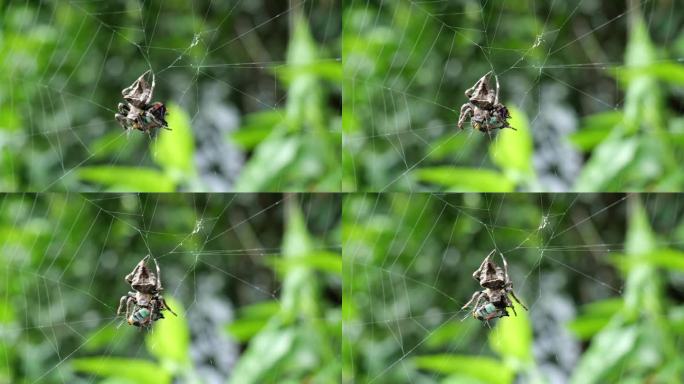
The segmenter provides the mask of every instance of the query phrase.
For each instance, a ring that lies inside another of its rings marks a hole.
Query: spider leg
[[[129,130],[132,125],[132,120],[131,120],[125,115],[117,113],[116,115],[115,113],[115,117],[118,122],[123,128],[125,130]]]
[[[156,268],[156,274],[157,272],[156,279],[157,279],[156,284],[156,288],[157,292],[159,292],[163,290],[161,283],[161,279],[160,270],[159,266],[155,258],[153,258]]]
[[[153,93],[156,83],[155,80],[155,76],[153,72],[152,75],[152,82],[148,98],[144,101],[147,105],[151,99],[152,101]],[[146,73],[150,72],[152,70],[148,70]]]
[[[513,311],[515,316],[517,317],[517,313],[514,306],[511,305],[510,307]]]
[[[515,300],[518,304],[520,304],[525,310],[529,310],[528,309],[516,296],[513,290],[511,288],[509,291],[511,295]]]
[[[159,294],[159,299],[161,303],[162,303],[164,308],[170,311],[175,316],[177,316],[177,314],[169,307],[164,298],[160,295]]]
[[[510,282],[508,272],[507,266],[507,262],[505,258],[501,252],[500,254],[501,258],[502,258],[504,270],[504,277],[505,283],[506,283]]]
[[[121,311],[126,303],[127,300],[129,296],[127,295],[125,295],[120,298],[120,300],[119,305],[117,309],[117,315],[118,317],[121,313]]]
[[[461,309],[462,310],[470,306],[472,304],[471,303],[475,302],[474,307],[475,310],[481,299],[484,294],[484,291],[478,291],[473,294],[471,298]]]
[[[474,114],[473,109],[470,105],[470,104],[466,103],[461,107],[460,112],[458,123],[457,125],[459,129],[463,130],[463,125],[467,119],[471,118]]]
[[[494,75],[496,84],[496,90],[494,102],[495,105],[499,103],[499,90],[500,86],[499,85],[498,76]]]
[[[128,321],[129,317],[129,316],[131,312],[131,306],[138,302],[136,300],[134,297],[130,296],[129,297],[126,302],[126,312],[125,316]]]

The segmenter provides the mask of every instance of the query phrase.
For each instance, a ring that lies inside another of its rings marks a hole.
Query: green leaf
[[[530,131],[528,119],[523,112],[512,106],[509,110],[511,114],[510,125],[518,130],[507,129],[503,129],[497,133],[497,136],[490,148],[490,155],[492,162],[499,166],[504,172],[509,180],[517,184],[530,181],[534,177],[534,173],[532,161],[533,145],[533,139]]]
[[[489,344],[491,348],[504,358],[507,362],[510,361],[511,365],[515,367],[528,364],[533,362],[532,347],[532,329],[527,311],[512,299],[517,316],[513,315],[500,319],[497,324],[494,332],[490,332],[489,337]]]
[[[274,300],[270,300],[246,306],[238,309],[238,319],[226,326],[226,329],[231,336],[240,342],[245,342],[253,337],[266,325],[270,318],[278,313],[281,307],[280,303]]]
[[[268,259],[280,273],[285,274],[293,268],[302,267],[302,266],[326,272],[337,274],[341,274],[342,270],[342,259],[339,254],[328,252],[316,252],[293,259],[289,258],[283,258],[273,257]]]
[[[152,152],[154,161],[165,170],[165,173],[173,180],[177,182],[191,178],[195,175],[194,158],[195,147],[191,127],[190,119],[187,113],[179,106],[171,103],[168,107],[168,113],[167,120],[171,131],[164,130],[160,130],[152,146]]]
[[[259,319],[269,318],[274,315],[280,310],[281,304],[277,301],[273,300],[269,300],[245,306],[238,309],[238,315],[240,318]]]
[[[289,269],[283,280],[281,300],[282,312],[286,323],[298,317],[318,317],[318,300],[316,280],[311,270],[307,265],[297,264]],[[314,247],[313,240],[308,230],[306,221],[296,199],[290,198],[286,204],[286,224],[282,247],[284,260],[296,262],[296,260],[311,254]]]
[[[251,149],[267,138],[276,126],[282,122],[284,115],[284,111],[280,110],[268,110],[261,112],[253,113],[246,116],[244,124],[236,131],[230,134],[230,139],[244,149]]]
[[[513,371],[499,361],[492,358],[450,354],[439,354],[435,355],[418,356],[410,360],[417,368],[442,374],[457,374],[478,379],[486,383],[493,383],[500,384],[511,383],[513,379]]]
[[[672,62],[658,62],[645,65],[626,67],[620,67],[609,69],[609,73],[613,74],[617,78],[624,83],[628,83],[641,76],[646,75],[654,77],[662,81],[681,86],[684,85],[684,65],[679,64]]]
[[[601,332],[593,339],[590,347],[584,354],[571,379],[571,384],[580,384],[603,383],[605,376],[619,367],[624,360],[635,347],[638,335],[638,326],[620,327],[619,322],[615,322],[613,326],[609,325],[610,328],[605,329]]]
[[[647,264],[651,266],[664,268],[676,271],[684,272],[684,252],[671,249],[659,249],[652,252],[646,253],[637,258],[628,258],[627,255],[621,254],[614,254],[611,258],[616,264],[626,271],[639,265],[643,264]]]
[[[316,74],[305,71],[292,71],[290,78],[286,110],[288,121],[294,126],[299,126],[306,124],[325,126],[323,110],[323,90]],[[311,33],[307,20],[299,14],[293,21],[294,29],[288,46],[287,57],[287,66],[306,67],[319,63],[316,43]]]
[[[234,321],[226,326],[226,330],[230,335],[234,339],[239,342],[245,342],[253,338],[260,330],[264,328],[268,321],[268,319],[240,319]]]
[[[276,191],[281,181],[279,177],[294,161],[300,146],[299,140],[294,137],[286,137],[279,132],[275,131],[270,137],[259,145],[249,162],[244,167],[235,185],[235,190],[240,192],[269,191]]]
[[[153,331],[146,334],[146,345],[149,353],[153,355],[159,359],[163,366],[167,367],[171,372],[176,372],[190,363],[189,352],[189,346],[190,338],[188,326],[181,303],[170,297],[165,297],[170,308],[179,315],[175,316],[168,311],[164,312],[165,318],[158,321],[153,325]]]
[[[514,189],[514,184],[503,175],[495,171],[484,169],[477,169],[444,166],[440,167],[433,167],[418,169],[411,174],[420,181],[438,184],[444,187],[449,191],[480,192],[512,192]]]
[[[591,115],[584,118],[582,122],[582,129],[568,136],[571,143],[580,149],[586,151],[592,150],[610,135],[610,133],[614,127],[622,122],[624,116],[621,111],[609,111]]]
[[[319,61],[314,63],[304,64],[296,64],[281,66],[275,68],[275,73],[284,83],[289,84],[300,74],[306,74],[315,75],[323,79],[326,79],[337,83],[343,80],[342,62],[330,60],[331,61]]]
[[[566,324],[567,329],[574,333],[580,340],[589,340],[602,330],[610,321],[612,316],[608,315],[602,316],[580,316]]]
[[[141,384],[163,384],[171,382],[171,375],[160,367],[154,363],[142,360],[107,357],[94,357],[90,358],[76,358],[69,361],[75,371],[82,372],[108,377],[112,377],[131,380],[133,382]]]
[[[284,359],[291,353],[295,339],[295,329],[291,328],[285,328],[281,330],[277,329],[266,329],[256,335],[250,343],[248,348],[243,354],[233,369],[229,383],[234,384],[253,384],[262,382],[262,377],[272,370]]]
[[[582,306],[582,313],[594,316],[612,315],[619,311],[624,304],[622,298],[617,298],[613,298],[602,300],[592,302]]]
[[[88,167],[82,167],[77,170],[77,174],[80,179],[101,184],[108,187],[108,191],[125,192],[171,192],[175,191],[175,183],[165,175],[158,171],[151,169],[133,167],[111,166],[90,166]]]
[[[601,143],[594,151],[591,157],[584,167],[575,185],[575,190],[581,192],[610,191],[614,189],[619,176],[633,160],[638,148],[638,140],[635,138],[623,138],[615,133],[610,137]]]

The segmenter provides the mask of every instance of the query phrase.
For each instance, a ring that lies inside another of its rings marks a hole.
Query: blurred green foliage
[[[325,266],[341,265],[339,231],[340,198],[334,195],[196,195],[190,194],[90,195],[41,194],[36,196],[5,195],[0,204],[1,275],[0,298],[0,383],[64,382],[77,383],[92,382],[97,376],[111,383],[170,383],[177,380],[188,383],[208,382],[211,376],[233,383],[339,382],[341,367],[337,354],[341,346],[341,270]],[[119,298],[131,289],[122,279],[146,253],[156,256],[160,264],[165,297],[179,317],[167,313],[148,333],[126,324],[122,318],[115,316]]]
[[[675,383],[683,378],[684,296],[684,252],[678,248],[684,238],[684,212],[681,195],[460,194],[456,195],[387,193],[345,196],[343,207],[343,321],[343,382],[498,383],[539,383],[562,382],[585,383]],[[468,310],[460,309],[479,287],[471,275],[491,249],[499,249],[507,259],[514,290],[529,312],[516,305],[517,315],[484,324],[472,318]]]
[[[652,190],[677,191],[684,189],[684,176],[678,164],[684,161],[683,132],[684,58],[684,15],[673,0],[645,1],[626,0],[605,2],[600,0],[482,2],[474,0],[446,1],[381,1],[349,0],[344,8],[343,25],[344,96],[343,190],[380,191],[598,191]],[[489,70],[499,75],[501,87],[500,100],[514,112],[511,125],[519,131],[504,130],[490,136],[473,130],[469,123],[463,132],[456,127],[460,106],[467,101],[464,92]]]
[[[77,190],[151,192],[184,191],[338,191],[340,186],[341,117],[341,68],[339,42],[341,32],[340,5],[334,0],[290,2],[284,1],[155,1],[135,2],[119,0],[108,2],[74,2],[52,1],[0,3],[0,136],[0,190],[8,191]],[[154,99],[167,103],[171,130],[149,136],[138,131],[125,134],[114,118],[123,89],[148,68],[157,75]]]

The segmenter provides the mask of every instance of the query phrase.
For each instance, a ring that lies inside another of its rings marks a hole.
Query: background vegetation
[[[396,193],[392,194],[346,196],[343,207],[343,298],[343,382],[401,383],[679,383],[684,375],[684,278],[684,214],[681,195],[583,195],[487,194],[436,195]],[[515,291],[530,312],[517,307],[518,314],[486,325],[472,318],[467,310],[459,310],[479,287],[471,275],[491,249],[497,249],[505,255]]]
[[[352,0],[345,2],[343,51],[344,69],[344,189],[372,191],[569,191],[683,190],[684,176],[679,165],[683,161],[684,98],[684,14],[675,0],[649,0],[601,1],[597,0],[480,2],[475,0],[443,1],[376,1]],[[456,126],[465,91],[490,69],[500,76],[502,102],[512,110],[512,124],[518,131],[506,130],[490,137],[468,128],[460,132]]]
[[[309,1],[116,1],[103,2],[73,1],[44,1],[34,2],[0,1],[0,133],[0,191],[74,190],[145,191],[338,191],[340,186],[340,96],[341,70],[339,42],[341,30],[340,3],[334,0]],[[149,68],[156,74],[155,99],[168,104],[170,132],[161,132],[155,139],[136,131],[126,135],[114,118],[122,90]]]
[[[338,383],[341,369],[339,358],[341,327],[341,259],[339,253],[339,224],[340,200],[337,196],[225,195],[69,195],[61,194],[4,195],[0,204],[0,276],[0,383],[68,382],[139,383],[172,383],[172,379],[186,383]],[[146,253],[158,257],[166,298],[179,317],[167,313],[148,333],[126,324],[122,318],[115,316],[119,298],[131,288],[122,280]]]

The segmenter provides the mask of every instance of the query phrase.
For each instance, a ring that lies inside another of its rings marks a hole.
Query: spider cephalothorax
[[[166,113],[166,109],[163,103],[157,102],[150,104],[155,86],[155,78],[153,73],[151,86],[145,79],[150,70],[148,70],[139,77],[133,84],[122,91],[122,95],[127,104],[119,103],[118,108],[119,113],[115,114],[115,117],[125,130],[135,129],[152,134],[155,129],[162,128],[170,130],[165,119]]]
[[[160,292],[163,290],[161,283],[159,266],[153,257],[156,268],[156,275],[146,265],[150,255],[147,255],[139,262],[131,273],[125,276],[126,282],[130,284],[135,292],[130,292],[126,295],[121,297],[119,306],[117,310],[117,315],[120,315],[124,306],[126,310],[125,315],[127,322],[131,325],[146,328],[150,327],[154,321],[164,318],[161,310],[169,310],[172,314],[177,315],[174,311],[169,308]]]
[[[491,256],[497,251],[493,250],[484,260],[472,276],[485,289],[481,291],[475,292],[471,298],[461,309],[464,309],[473,304],[472,316],[477,319],[483,321],[488,321],[495,318],[509,316],[507,308],[513,309],[514,314],[517,315],[510,299],[509,294],[526,310],[528,309],[519,301],[512,288],[512,283],[508,275],[507,264],[506,260],[501,253],[503,264],[503,269],[490,260]]]
[[[469,98],[468,102],[462,105],[458,122],[458,128],[463,130],[463,125],[468,118],[470,118],[472,126],[476,129],[482,132],[490,132],[497,129],[510,128],[515,130],[515,128],[509,126],[507,121],[510,117],[509,111],[503,104],[499,103],[499,86],[498,77],[494,76],[496,83],[496,91],[490,89],[488,83],[492,72],[490,71],[477,81],[474,86],[465,91],[465,95]]]

